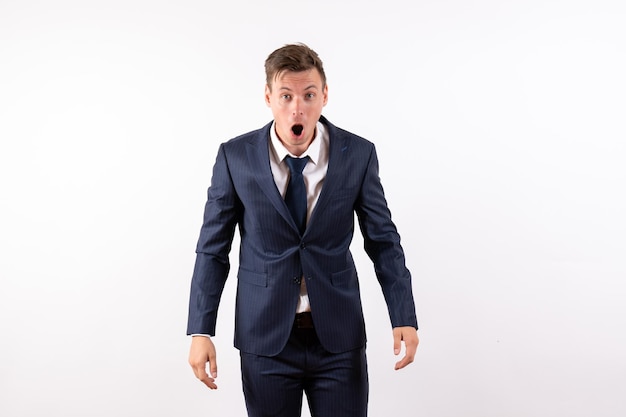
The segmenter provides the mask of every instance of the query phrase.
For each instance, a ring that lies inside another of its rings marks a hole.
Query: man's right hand
[[[217,386],[214,381],[217,376],[216,352],[215,347],[212,341],[209,337],[201,336],[193,336],[192,339],[189,357],[189,363],[191,366],[196,377],[210,389],[217,389]],[[206,367],[207,361],[209,364],[209,375],[206,371]]]

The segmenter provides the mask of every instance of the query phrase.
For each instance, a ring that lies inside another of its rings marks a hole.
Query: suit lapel
[[[272,123],[270,123],[260,130],[258,134],[254,136],[249,140],[246,148],[249,165],[260,188],[281,215],[294,228],[298,230],[288,209],[276,186],[271,169],[269,158],[269,133]]]
[[[329,136],[329,159],[327,173],[319,197],[309,221],[309,224],[314,223],[324,210],[325,206],[329,203],[333,195],[343,176],[344,159],[348,151],[348,142],[346,136],[326,119],[322,116],[320,120],[327,128]]]

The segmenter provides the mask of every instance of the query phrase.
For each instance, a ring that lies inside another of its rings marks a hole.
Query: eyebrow
[[[312,89],[316,89],[317,91],[318,87],[316,85],[312,84],[313,85],[310,85],[305,88],[304,87],[304,91]],[[289,87],[283,86],[278,89],[281,90],[292,91]]]

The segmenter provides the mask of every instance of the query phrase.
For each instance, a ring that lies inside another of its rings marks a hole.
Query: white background
[[[325,62],[331,96],[324,113],[335,124],[366,137],[378,145],[382,181],[413,273],[421,342],[415,364],[394,373],[391,333],[384,302],[358,235],[354,242],[368,326],[372,416],[483,417],[622,416],[626,414],[626,239],[626,127],[626,7],[623,1],[530,0],[346,1],[0,1],[0,416],[245,416],[237,352],[232,346],[234,276],[227,283],[218,323],[219,391],[211,392],[196,380],[186,362],[189,339],[185,334],[188,291],[206,189],[219,142],[261,126],[272,118],[263,101],[263,62],[270,52],[286,43],[303,41],[317,51]]]

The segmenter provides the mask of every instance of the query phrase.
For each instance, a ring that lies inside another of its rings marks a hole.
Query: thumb
[[[394,348],[394,355],[399,355],[401,350],[401,340],[402,340],[401,336],[401,332],[395,329],[393,330]]]
[[[217,373],[218,369],[216,359],[216,354],[214,353],[208,356],[210,357],[208,358],[210,367],[210,373],[213,378],[217,378]]]

